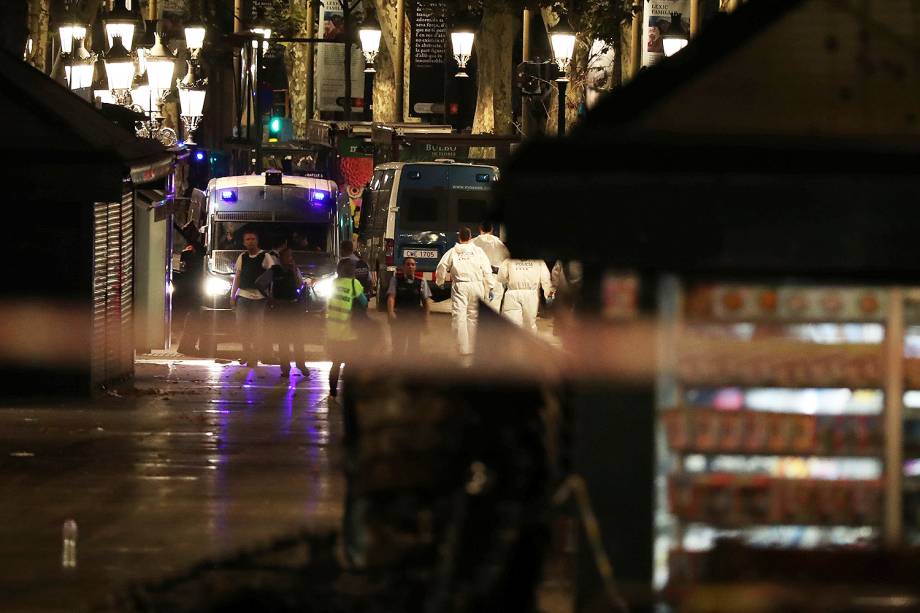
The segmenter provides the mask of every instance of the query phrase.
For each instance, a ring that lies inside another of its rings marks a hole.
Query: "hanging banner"
[[[345,93],[344,65],[345,57],[345,24],[340,0],[325,0],[320,5],[320,13],[319,17],[322,37],[327,40],[341,41],[341,44],[319,44],[317,54],[316,91],[318,109],[322,111],[345,111],[341,103]],[[364,60],[360,47],[352,45],[351,61],[352,101],[352,112],[362,111],[364,88]],[[357,11],[351,14],[356,23],[360,21],[362,15]]]
[[[448,42],[447,31],[447,0],[416,0],[410,4],[409,16],[411,29],[410,50],[409,110],[409,115],[417,117],[443,111],[445,79],[445,62],[450,60],[445,53]]]
[[[680,13],[682,23],[686,32],[690,31],[689,21],[691,0],[645,0],[645,9],[643,15],[644,25],[642,35],[642,67],[651,66],[665,58],[662,36],[668,31],[671,21],[671,13]]]

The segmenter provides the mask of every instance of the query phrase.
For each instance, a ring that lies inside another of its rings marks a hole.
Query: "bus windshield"
[[[333,252],[333,227],[329,224],[286,222],[224,222],[215,222],[212,237],[212,250],[243,250],[243,236],[246,231],[255,231],[259,239],[259,248],[266,250],[277,249],[285,245],[295,251],[308,252]]]

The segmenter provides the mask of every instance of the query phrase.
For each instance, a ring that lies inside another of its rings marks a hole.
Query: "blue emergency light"
[[[196,161],[200,161],[198,162],[204,161],[206,156],[204,151],[196,151],[194,155]]]
[[[323,191],[313,191],[312,196],[312,200],[316,202],[324,202],[327,196],[327,193]]]
[[[221,190],[221,199],[226,202],[233,202],[237,200],[236,192],[233,190]]]

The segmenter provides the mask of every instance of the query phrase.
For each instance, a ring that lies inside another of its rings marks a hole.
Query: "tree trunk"
[[[381,30],[381,44],[376,63],[376,73],[374,85],[374,120],[381,122],[394,122],[399,121],[397,114],[396,85],[396,78],[393,59],[398,51],[397,36],[397,0],[373,0]]]
[[[512,85],[513,73],[512,51],[520,27],[520,16],[516,11],[491,9],[485,12],[477,38],[477,104],[473,125],[473,133],[480,134],[488,133],[508,135],[513,133]]]
[[[50,38],[49,24],[50,12],[50,0],[29,0],[29,36],[32,40],[32,51],[28,58],[28,62],[36,68],[48,74],[51,67],[48,62]]]
[[[308,66],[307,58],[311,48],[306,43],[292,43],[286,48],[284,57],[288,83],[288,94],[290,102],[293,130],[295,139],[306,140],[309,119],[307,115],[308,97],[313,93],[307,91],[307,77]],[[310,0],[291,0],[292,8],[296,7],[306,13],[307,5]],[[308,31],[305,21],[295,37],[307,37]]]

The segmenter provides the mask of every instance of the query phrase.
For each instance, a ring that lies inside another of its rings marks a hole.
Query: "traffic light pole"
[[[262,151],[263,129],[263,116],[260,95],[260,89],[262,66],[262,45],[260,42],[256,49],[256,71],[255,84],[256,126],[256,169],[261,171],[262,167]]]

